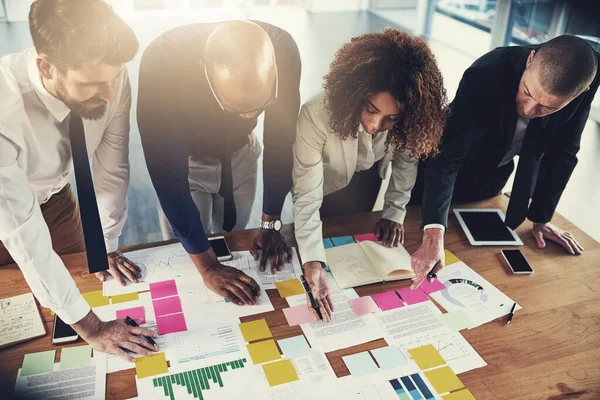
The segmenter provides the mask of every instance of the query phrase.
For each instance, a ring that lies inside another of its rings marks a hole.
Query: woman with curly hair
[[[298,119],[296,140],[294,145],[293,188],[293,211],[295,223],[295,233],[307,280],[326,321],[330,319],[333,308],[322,266],[326,260],[322,234],[321,218],[372,211],[388,166],[392,168],[391,181],[386,193],[382,219],[374,227],[375,234],[387,247],[396,246],[404,240],[403,223],[410,194],[416,178],[419,159],[437,154],[446,116],[447,100],[442,78],[434,57],[426,42],[407,33],[392,29],[386,29],[380,33],[371,33],[354,38],[338,51],[324,80],[324,90],[303,105]]]

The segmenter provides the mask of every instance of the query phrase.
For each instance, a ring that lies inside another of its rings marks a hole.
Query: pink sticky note
[[[144,308],[144,307],[139,306],[141,307],[130,308],[116,311],[116,317],[119,318],[125,318],[128,316],[133,319],[136,320],[141,320],[140,324],[145,324],[146,322]]]
[[[410,305],[422,302],[429,300],[427,294],[419,289],[413,290],[409,288],[402,288],[397,290],[397,292],[408,305]]]
[[[378,240],[374,233],[368,233],[366,234],[362,234],[354,235],[355,240],[358,242],[367,241],[378,242]]]
[[[353,299],[348,302],[351,307],[358,316],[360,316],[374,312],[378,312],[379,308],[371,296],[364,296],[366,297],[361,297]]]
[[[429,294],[442,290],[446,289],[445,285],[435,278],[431,283],[426,280],[423,281],[419,287],[419,289],[420,289],[427,294]]]
[[[174,314],[156,317],[157,329],[159,334],[166,334],[187,331],[187,327],[183,313],[177,313],[179,314]]]
[[[308,309],[307,305],[298,305],[300,306],[291,307],[283,309],[284,314],[290,326],[293,326],[314,321],[313,317]]]
[[[170,280],[166,281],[152,283],[149,285],[151,294],[151,298],[154,299],[170,296],[176,295],[178,294],[176,285],[175,280]]]
[[[170,314],[178,313],[182,312],[181,302],[178,296],[171,296],[173,297],[168,297],[152,301],[153,305],[155,316],[160,316]]]
[[[374,300],[382,311],[386,311],[392,309],[393,309],[405,306],[398,296],[395,291],[390,291],[388,292],[372,295],[373,300]]]

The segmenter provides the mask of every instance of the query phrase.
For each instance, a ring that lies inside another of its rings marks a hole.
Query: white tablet
[[[518,235],[504,223],[505,216],[500,209],[462,209],[454,208],[454,212],[461,226],[469,241],[473,246],[496,245],[506,246],[507,245],[524,245]]]

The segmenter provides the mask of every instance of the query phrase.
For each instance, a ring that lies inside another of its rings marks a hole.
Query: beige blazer
[[[319,211],[323,200],[323,196],[341,189],[348,185],[356,170],[358,150],[358,139],[341,140],[333,134],[329,127],[329,116],[323,104],[323,92],[316,95],[303,105],[297,123],[296,139],[293,148],[293,213],[295,224],[295,234],[302,262],[317,261],[325,262],[325,251],[322,239],[322,224]],[[390,183],[385,195],[383,217],[402,224],[406,214],[406,207],[417,176],[418,160],[402,153],[394,158],[391,153],[387,153],[380,165],[380,176],[384,179],[391,161],[392,171]]]

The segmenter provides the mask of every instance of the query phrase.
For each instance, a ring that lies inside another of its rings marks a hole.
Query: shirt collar
[[[36,64],[36,58],[34,57],[30,63],[29,68],[29,78],[33,89],[46,108],[54,117],[59,122],[63,122],[65,118],[69,115],[70,111],[69,107],[63,102],[51,94],[44,86]]]

